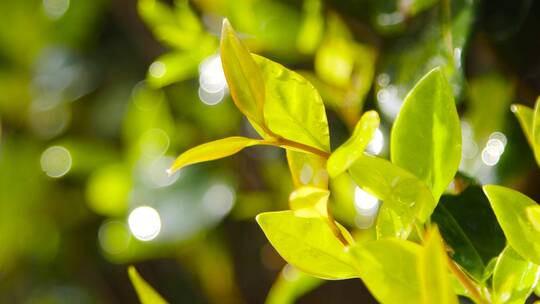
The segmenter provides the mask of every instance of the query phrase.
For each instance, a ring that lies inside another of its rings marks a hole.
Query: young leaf
[[[540,267],[532,262],[525,260],[508,245],[500,255],[497,261],[494,271],[492,283],[493,283],[493,299],[494,303],[524,303],[533,290],[534,286],[540,277]]]
[[[517,118],[531,148],[538,164],[540,165],[540,149],[535,147],[540,145],[535,143],[533,128],[533,123],[536,111],[526,106],[515,104],[511,108],[515,114]],[[540,131],[536,132],[540,134]]]
[[[243,114],[247,116],[251,121],[259,126],[264,126],[263,107],[265,100],[265,85],[260,69],[253,59],[249,51],[241,42],[227,19],[224,19],[223,23],[220,50],[223,69],[227,82],[229,90],[235,104]]]
[[[351,248],[351,252],[356,258],[358,265],[358,271],[362,280],[376,299],[382,303],[421,303],[421,290],[420,279],[418,270],[420,257],[422,252],[422,247],[412,242],[394,239],[381,239],[383,240],[371,241],[356,245]]]
[[[483,282],[487,278],[485,274],[487,270],[489,262],[498,256],[500,252],[504,249],[506,242],[503,232],[488,201],[481,188],[482,187],[471,185],[459,195],[443,195],[432,216],[432,220],[437,224],[443,237],[446,242],[452,249],[452,258],[459,264],[473,277],[478,281]]]
[[[520,192],[500,186],[492,185],[484,186],[484,191],[488,198],[506,237],[511,247],[520,255],[536,264],[540,264],[540,233],[537,231],[527,215],[527,209],[537,207],[537,203]]]
[[[417,218],[423,223],[427,220],[435,207],[435,202],[431,193],[425,184],[413,175],[386,160],[364,154],[350,167],[349,171],[354,181],[363,189],[383,201],[382,210],[387,208],[391,210],[401,223],[398,225],[408,230]],[[401,237],[406,238],[407,233],[402,233],[398,231]]]
[[[310,146],[326,152],[330,152],[329,135],[329,130],[324,106],[321,97],[313,86],[300,75],[275,62],[260,56],[254,55],[252,56],[259,66],[262,73],[265,85],[265,92],[264,117],[267,127],[274,133],[286,139]]]
[[[344,172],[364,153],[364,149],[370,141],[376,129],[378,128],[380,120],[376,111],[369,111],[364,113],[358,122],[351,137],[337,149],[331,155],[327,162],[327,168],[329,175],[333,178]]]
[[[297,188],[306,185],[327,189],[328,185],[328,174],[326,168],[326,160],[320,156],[308,153],[295,151],[287,148],[286,152],[288,164],[291,174],[294,186]]]
[[[450,274],[448,268],[448,258],[446,254],[443,241],[437,228],[435,226],[430,232],[425,242],[419,269],[422,285],[422,303],[445,304],[451,303],[455,304],[459,303],[457,297],[453,290],[452,283],[450,279]]]
[[[135,289],[141,303],[144,304],[166,304],[167,302],[138,274],[137,270],[133,266],[129,266],[128,270],[128,274],[131,281]]]
[[[452,90],[441,69],[437,68],[431,71],[419,81],[407,96],[393,126],[391,137],[391,158],[393,163],[409,171],[425,182],[431,190],[436,202],[454,177],[459,165],[461,156],[461,131],[459,119],[452,94]]]
[[[293,211],[282,211],[280,212],[268,212],[259,214],[256,219],[259,224],[272,245],[287,262],[310,275],[328,280],[345,279],[357,277],[357,271],[353,260],[346,248],[333,233],[327,221],[323,218],[307,217],[307,218],[296,216]],[[348,234],[347,239],[353,239]],[[345,233],[346,229],[341,231]]]
[[[234,136],[202,144],[186,151],[179,156],[168,171],[170,173],[174,172],[188,165],[223,158],[237,153],[243,149],[250,146],[256,145],[261,143],[261,141],[254,139],[244,137]]]
[[[323,189],[315,187],[305,186],[297,189],[290,194],[289,199],[290,208],[295,212],[295,215],[303,217],[321,217],[319,216],[328,217],[327,208],[327,204],[330,193],[328,190]]]

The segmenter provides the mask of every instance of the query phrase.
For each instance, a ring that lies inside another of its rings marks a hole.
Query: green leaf
[[[515,104],[510,107],[515,114],[525,135],[530,146],[532,150],[536,160],[540,167],[540,149],[536,147],[540,145],[540,144],[535,144],[533,125],[536,111],[526,106]],[[540,131],[536,132],[540,134]]]
[[[334,178],[347,170],[359,157],[363,155],[365,148],[369,143],[379,125],[380,121],[378,114],[374,111],[369,111],[364,113],[359,122],[358,122],[352,135],[348,140],[332,153],[327,163],[327,169],[330,177]]]
[[[148,82],[153,87],[159,88],[173,83],[194,77],[198,72],[198,67],[202,57],[197,56],[191,52],[171,52],[173,53],[168,53],[160,57],[150,65],[147,75]]]
[[[510,246],[520,255],[536,264],[540,264],[540,233],[537,231],[527,215],[527,209],[536,207],[537,203],[520,192],[500,186],[492,185],[486,185],[484,190],[496,215]]]
[[[525,301],[532,292],[535,285],[540,277],[540,267],[532,262],[524,260],[519,254],[512,249],[509,245],[500,255],[497,261],[494,271],[492,283],[493,283],[493,290],[492,297],[494,303],[525,303]]]
[[[235,104],[243,114],[259,127],[264,125],[263,106],[265,102],[265,86],[261,71],[253,59],[248,50],[241,42],[227,19],[224,19],[223,23],[220,50],[223,69],[227,82],[229,90]]]
[[[295,215],[303,217],[321,217],[319,216],[328,217],[327,208],[327,203],[330,195],[330,191],[315,187],[305,186],[297,189],[290,194],[289,199],[290,208],[295,212]]]
[[[443,195],[439,203],[432,216],[432,220],[437,224],[444,239],[451,248],[453,253],[452,258],[479,282],[485,281],[487,268],[490,261],[498,256],[505,246],[506,240],[488,200],[479,186],[471,185],[459,195]]]
[[[380,303],[421,303],[421,290],[420,279],[418,270],[422,247],[412,242],[395,239],[383,239],[355,245],[351,249],[352,254],[354,255],[359,266],[358,271],[362,280],[373,295]]]
[[[324,30],[324,19],[322,13],[323,6],[320,0],[307,0],[303,2],[302,15],[302,20],[297,37],[297,48],[300,53],[307,54],[313,53],[319,44]]]
[[[325,282],[325,281],[306,274],[298,270],[289,264],[287,264],[283,269],[277,279],[272,286],[265,301],[265,304],[285,304],[289,303],[291,304],[296,303],[298,298],[309,292]]]
[[[450,274],[448,270],[448,258],[446,254],[443,241],[437,228],[436,227],[431,229],[424,245],[424,249],[419,267],[422,285],[422,303],[444,304],[453,303],[457,304],[458,300],[456,294],[454,293]]]
[[[394,215],[401,222],[400,226],[406,231],[398,230],[396,235],[402,238],[406,238],[415,220],[419,219],[421,223],[427,220],[435,208],[435,202],[431,193],[425,184],[413,175],[386,160],[364,154],[352,165],[349,171],[355,182],[363,189],[383,201],[381,211],[387,208],[391,210]],[[377,228],[387,228],[381,226]]]
[[[354,262],[347,249],[334,234],[326,220],[322,218],[309,217],[307,218],[296,216],[293,211],[282,211],[280,212],[269,212],[259,214],[256,219],[270,242],[280,255],[289,263],[299,269],[313,276],[329,280],[353,278],[358,276]],[[349,234],[347,238],[352,239]],[[341,230],[345,233],[344,229]]]
[[[459,165],[461,156],[461,128],[451,89],[441,69],[437,68],[433,70],[421,79],[407,96],[393,126],[391,137],[391,158],[393,163],[409,171],[425,182],[431,190],[436,202],[454,177]]]
[[[326,160],[319,156],[310,153],[300,152],[289,149],[287,149],[286,152],[288,164],[295,188],[297,188],[305,185],[309,185],[325,189],[328,187],[328,174],[326,168]]]
[[[300,75],[275,62],[260,56],[253,55],[253,57],[261,69],[265,84],[265,92],[264,117],[267,127],[274,133],[286,139],[310,146],[326,152],[330,152],[329,135],[329,130],[324,106],[321,97],[312,85]]]
[[[162,304],[168,303],[141,277],[138,273],[134,266],[129,266],[128,271],[129,277],[136,291],[140,301],[143,304],[159,304],[164,303]]]
[[[223,158],[237,153],[243,149],[250,146],[256,145],[262,142],[259,140],[238,136],[234,136],[206,143],[190,149],[180,155],[167,172],[172,173],[188,165]]]
[[[532,129],[533,148],[537,162],[540,167],[540,96],[539,96],[536,101],[536,105],[535,105]]]

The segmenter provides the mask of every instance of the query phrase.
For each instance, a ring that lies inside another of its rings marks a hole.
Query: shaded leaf
[[[448,270],[448,258],[445,250],[444,243],[437,228],[432,228],[427,237],[424,244],[424,249],[420,264],[420,273],[422,285],[422,303],[444,304],[445,303],[459,303],[456,294],[454,293],[450,274]]]
[[[294,211],[282,211],[278,212],[269,212],[259,214],[256,219],[268,239],[272,245],[287,262],[310,275],[321,278],[331,280],[353,278],[358,276],[353,259],[347,251],[345,247],[334,234],[327,221],[322,218],[309,217],[307,218],[295,216]],[[347,238],[352,239],[349,234]]]
[[[359,157],[363,155],[365,147],[368,145],[373,136],[375,131],[378,127],[380,121],[377,112],[373,111],[365,112],[357,124],[351,137],[343,144],[332,153],[327,162],[327,168],[329,175],[333,178],[346,171]]]
[[[264,117],[267,127],[274,133],[284,138],[313,147],[326,152],[330,152],[329,132],[325,109],[321,97],[312,85],[300,75],[275,62],[260,56],[253,55],[253,57],[261,69],[265,85],[265,92]]]
[[[485,281],[486,277],[487,266],[492,259],[497,257],[504,248],[506,241],[504,235],[485,195],[480,187],[471,185],[459,195],[443,195],[439,203],[432,216],[432,220],[437,224],[443,237],[446,242],[452,249],[452,258],[459,264],[472,276],[478,281]]]
[[[382,239],[384,240],[371,241],[353,246],[350,250],[356,259],[359,266],[358,271],[362,280],[373,295],[380,303],[421,303],[421,290],[420,279],[418,270],[420,257],[422,253],[422,247],[412,242],[394,239]]]
[[[190,149],[180,155],[175,161],[168,171],[171,173],[176,171],[188,165],[223,158],[237,153],[243,149],[250,146],[256,145],[262,142],[258,140],[239,136],[234,136],[206,143]]]
[[[421,79],[407,96],[400,111],[394,123],[391,135],[391,158],[393,163],[409,171],[425,182],[431,190],[436,202],[454,177],[459,165],[461,157],[461,131],[459,119],[455,105],[451,88],[443,74],[442,70],[437,68],[433,70]]]
[[[497,218],[510,245],[518,254],[536,264],[540,264],[540,233],[534,227],[527,215],[527,209],[533,207],[537,206],[537,203],[520,192],[500,186],[492,185],[486,185],[483,189],[489,200]]]
[[[296,303],[297,299],[324,283],[324,281],[322,280],[306,274],[287,264],[283,269],[277,279],[272,286],[265,301],[266,304],[279,304]]]
[[[540,267],[532,262],[525,260],[509,246],[506,247],[497,260],[493,276],[493,299],[494,303],[525,303],[525,301],[532,292],[535,285],[540,277]]]
[[[327,217],[327,204],[330,193],[328,190],[323,189],[315,187],[305,186],[297,189],[290,194],[289,199],[290,208],[295,212],[295,215],[305,217],[316,216],[321,217],[319,216]]]
[[[243,114],[247,116],[251,121],[259,126],[264,126],[263,107],[265,100],[265,85],[260,69],[253,59],[248,50],[239,39],[227,19],[224,19],[223,23],[220,50],[223,69],[228,85],[229,90],[235,104]]]
[[[136,291],[140,301],[143,304],[155,304],[168,303],[138,274],[138,273],[134,266],[129,266],[128,271],[129,277]]]

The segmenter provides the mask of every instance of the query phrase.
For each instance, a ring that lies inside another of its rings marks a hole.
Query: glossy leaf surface
[[[327,165],[328,174],[333,178],[346,171],[359,157],[363,155],[365,147],[367,146],[372,138],[375,131],[378,128],[380,120],[378,114],[374,111],[368,111],[362,115],[361,119],[357,124],[351,137],[343,144],[334,151],[328,160]]]
[[[134,266],[129,266],[128,271],[129,277],[133,285],[142,304],[166,304],[167,302],[141,277],[137,271]]]
[[[297,142],[328,152],[330,151],[329,134],[328,124],[324,106],[321,97],[314,87],[303,77],[279,64],[261,56],[253,55],[253,57],[258,64],[262,73],[265,85],[265,92],[264,117],[266,125],[272,132],[286,139]]]
[[[494,303],[525,303],[525,301],[531,293],[540,276],[540,267],[532,262],[524,260],[518,253],[508,246],[504,250],[499,257],[494,270],[493,279],[493,297]]]
[[[278,212],[268,212],[259,214],[256,219],[259,224],[272,245],[287,262],[299,269],[309,274],[320,278],[332,280],[339,279],[353,278],[358,276],[351,255],[347,252],[346,248],[333,233],[327,221],[322,218],[296,216],[293,211],[282,211]]]
[[[230,137],[202,144],[188,150],[180,155],[175,161],[169,170],[172,173],[188,165],[223,158],[237,153],[247,147],[259,144],[259,140],[243,137],[236,136],[234,137]]]
[[[436,202],[452,180],[458,168],[461,157],[461,131],[459,119],[455,105],[452,90],[441,69],[434,69],[421,79],[407,96],[394,123],[391,136],[391,158],[393,163],[414,174],[426,183],[431,190]]]
[[[537,203],[520,192],[500,186],[490,185],[486,185],[484,190],[496,215],[510,246],[521,256],[537,264],[540,264],[540,233],[537,231],[527,215],[527,209],[536,207]]]
[[[357,245],[351,248],[352,254],[356,257],[359,268],[360,277],[377,300],[382,303],[421,303],[421,290],[420,279],[418,270],[420,258],[422,253],[422,247],[412,242],[394,239],[385,239],[383,240],[372,241]]]

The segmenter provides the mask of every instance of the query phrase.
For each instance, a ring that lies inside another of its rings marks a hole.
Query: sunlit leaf
[[[234,102],[240,110],[245,115],[253,122],[260,126],[264,126],[263,110],[263,106],[265,102],[265,86],[262,74],[260,69],[251,56],[249,51],[242,43],[237,36],[227,19],[224,19],[223,23],[220,49],[223,68],[230,92]]]
[[[527,215],[527,209],[533,207],[537,206],[537,203],[520,192],[500,186],[492,185],[486,185],[484,190],[496,215],[510,246],[520,255],[536,264],[540,264],[540,233],[537,231]]]
[[[295,216],[294,211],[282,211],[280,212],[270,212],[259,214],[256,219],[259,224],[272,245],[287,262],[308,274],[321,278],[331,280],[353,278],[358,276],[353,259],[348,252],[346,248],[334,234],[328,223],[328,221],[322,218],[310,217],[307,218]],[[347,238],[352,239],[349,235]]]
[[[357,124],[352,135],[348,140],[332,153],[327,163],[327,168],[329,175],[333,178],[346,171],[359,157],[363,155],[365,148],[372,138],[375,131],[378,127],[380,121],[377,112],[373,111],[365,112]]]
[[[134,266],[129,266],[128,271],[129,277],[133,285],[142,304],[162,304],[168,303],[141,277],[138,273]]]
[[[508,245],[500,255],[497,261],[494,271],[492,283],[493,283],[493,291],[492,296],[495,303],[524,303],[533,290],[534,286],[540,277],[540,267],[532,262],[525,260]]]
[[[247,147],[259,144],[259,140],[244,137],[234,136],[206,143],[190,149],[180,155],[175,161],[169,170],[170,173],[174,172],[188,165],[223,158],[237,153]]]
[[[293,183],[296,188],[306,185],[310,185],[325,189],[328,187],[328,174],[326,168],[326,160],[319,156],[313,154],[295,151],[287,148],[286,154],[289,167],[293,181]]]
[[[387,208],[392,210],[393,216],[399,218],[401,224],[397,225],[406,229],[398,234],[401,238],[406,238],[411,227],[417,218],[421,222],[425,222],[429,217],[435,207],[435,202],[431,193],[425,184],[413,175],[386,160],[364,154],[350,167],[349,171],[355,182],[363,189],[384,202],[380,210]]]
[[[322,14],[323,5],[321,0],[307,0],[303,2],[302,17],[302,22],[300,26],[297,41],[297,47],[300,52],[306,54],[310,54],[314,52],[321,40],[324,28],[324,20]]]
[[[300,75],[275,62],[260,56],[253,55],[253,57],[258,64],[262,72],[266,88],[265,91],[264,117],[267,127],[274,133],[286,139],[304,144],[326,152],[330,151],[328,122],[327,121],[325,110],[321,97],[312,85]]]
[[[307,217],[312,216],[327,216],[327,204],[330,193],[328,190],[323,189],[315,187],[304,186],[297,189],[290,194],[289,199],[290,208],[294,211],[296,215],[301,216]]]
[[[536,158],[539,165],[540,167],[540,95],[537,99],[534,111],[533,121],[532,128],[533,149],[535,153]]]
[[[322,280],[306,274],[287,264],[283,269],[271,288],[265,301],[266,304],[292,304],[297,302],[297,299],[325,282]]]
[[[422,247],[412,242],[394,239],[384,239],[382,240],[372,241],[356,245],[351,248],[352,253],[356,258],[359,266],[358,271],[362,280],[376,299],[382,303],[421,303],[421,287],[420,278],[418,270],[420,259],[422,252]]]
[[[471,185],[464,191],[458,195],[443,195],[439,203],[432,216],[432,220],[437,224],[443,237],[447,244],[452,250],[452,258],[466,270],[472,277],[481,282],[485,281],[489,275],[488,265],[504,248],[506,240],[494,214],[489,202],[480,187]]]
[[[426,183],[431,190],[436,202],[454,177],[459,165],[461,157],[461,131],[459,119],[455,105],[452,91],[441,69],[434,69],[421,79],[406,98],[392,129],[391,140],[391,154],[392,162],[414,174]]]
[[[431,229],[425,241],[424,247],[425,246],[420,264],[420,273],[422,285],[422,303],[431,303],[436,304],[453,303],[457,304],[458,300],[453,290],[452,283],[450,279],[450,274],[448,268],[448,260],[443,241],[437,228],[436,227]]]
[[[162,87],[172,83],[191,78],[197,75],[198,71],[198,66],[203,57],[195,56],[194,52],[171,52],[173,53],[168,53],[160,57],[151,64],[147,75],[148,83],[154,87]]]
[[[533,130],[534,110],[526,106],[517,104],[513,104],[511,108],[517,118],[531,148],[534,152],[534,147]],[[535,155],[536,157],[536,152]]]

